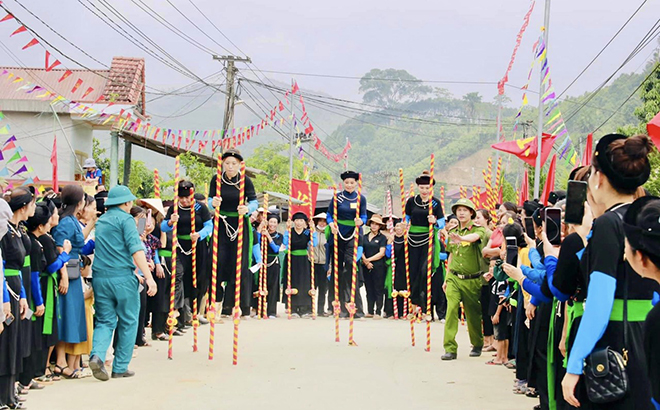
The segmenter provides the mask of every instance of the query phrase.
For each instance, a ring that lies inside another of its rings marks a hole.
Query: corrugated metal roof
[[[66,70],[53,69],[49,73],[44,69],[9,67],[0,67],[0,72],[9,71],[0,78],[0,99],[23,100],[44,100],[36,97],[45,91],[28,93],[33,87],[22,88],[31,83],[43,87],[49,91],[57,93],[69,100],[86,103],[92,103],[98,100],[103,93],[107,82],[106,77],[110,75],[110,70],[98,70],[94,72],[86,70],[73,70],[71,75],[59,82]],[[75,92],[71,91],[80,78],[83,82]],[[83,94],[91,87],[94,89],[89,95],[82,99]],[[21,77],[22,81],[16,82]]]
[[[141,58],[123,57],[114,57],[111,66],[110,70],[72,70],[71,74],[60,82],[67,69],[54,69],[48,72],[44,69],[12,67],[0,67],[0,99],[19,100],[41,100],[36,97],[45,91],[28,92],[38,85],[49,91],[54,92],[69,100],[84,103],[90,103],[99,102],[100,97],[102,102],[112,102],[119,104],[136,105],[140,100],[145,80],[144,72],[145,68],[145,60]],[[74,92],[74,87],[79,80],[83,81]],[[87,96],[83,97],[90,87],[93,89]]]

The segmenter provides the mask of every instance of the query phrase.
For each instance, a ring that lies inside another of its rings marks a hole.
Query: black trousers
[[[0,406],[3,405],[16,404],[15,389],[16,375],[5,375],[0,377]]]
[[[162,333],[168,333],[167,324],[168,313],[166,312],[152,312],[152,335]]]
[[[366,291],[367,295],[367,312],[370,314],[375,314],[380,315],[384,304],[385,288],[385,266],[382,262],[378,264],[374,263],[373,269],[369,270],[364,267],[363,266]]]
[[[281,267],[278,256],[271,256],[269,259],[269,264],[272,263],[267,270],[267,288],[268,292],[267,299],[267,312],[268,316],[276,316],[277,312],[277,304],[280,299],[280,271]],[[273,263],[273,258],[278,259]]]
[[[325,309],[327,296],[330,283],[327,276],[327,272],[324,264],[318,264],[314,264],[315,283],[315,287],[317,290],[317,314],[321,314],[325,313]],[[328,310],[331,310],[331,306],[332,305],[328,304]]]
[[[144,287],[140,293],[140,307],[138,323],[138,327],[135,345],[141,346],[145,344],[145,323],[147,303],[147,295],[146,286],[142,286]]]
[[[489,284],[482,286],[481,291],[481,303],[482,313],[483,333],[485,337],[493,336],[494,332],[491,317],[489,314],[490,300],[491,296],[490,285],[493,282],[489,282]],[[491,281],[495,281],[492,278]]]

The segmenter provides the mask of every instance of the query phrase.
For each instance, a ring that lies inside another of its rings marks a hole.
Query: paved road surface
[[[232,326],[228,320],[216,326],[216,356],[214,362],[207,361],[209,325],[200,327],[199,335],[200,352],[192,353],[192,329],[183,337],[174,338],[174,360],[167,361],[167,342],[152,342],[153,347],[140,348],[130,368],[137,372],[135,378],[100,382],[91,377],[80,380],[63,380],[43,390],[30,392],[28,403],[30,409],[66,410],[85,409],[275,409],[297,410],[302,409],[324,410],[353,409],[363,410],[380,409],[471,409],[506,410],[531,409],[537,401],[512,394],[513,372],[500,366],[487,366],[483,363],[491,357],[468,358],[469,346],[465,325],[459,331],[459,360],[451,362],[441,362],[443,325],[432,323],[432,352],[424,352],[425,324],[416,325],[417,347],[411,347],[409,325],[402,321],[364,319],[355,323],[355,338],[360,347],[347,347],[348,321],[341,321],[341,343],[334,343],[334,325],[332,317],[313,320],[279,318],[265,321],[249,320],[240,322],[239,366],[231,366]]]

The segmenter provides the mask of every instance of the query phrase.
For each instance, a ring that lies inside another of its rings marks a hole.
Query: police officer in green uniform
[[[95,303],[96,324],[93,339],[93,345],[89,364],[95,378],[106,382],[109,377],[104,365],[106,353],[111,342],[116,327],[117,335],[117,343],[113,365],[112,378],[130,377],[134,375],[128,368],[132,355],[137,332],[140,306],[139,279],[135,272],[136,264],[146,279],[147,295],[152,296],[156,295],[157,288],[146,259],[143,243],[137,230],[136,222],[129,212],[136,198],[127,187],[119,185],[110,189],[105,205],[108,209],[96,224],[96,240],[95,257],[93,265],[93,283]]]
[[[458,328],[458,311],[461,300],[467,320],[469,336],[473,347],[469,357],[480,357],[483,345],[483,338],[481,322],[481,309],[480,300],[483,270],[481,261],[482,257],[481,251],[487,242],[487,234],[484,228],[475,225],[473,221],[476,216],[476,207],[469,199],[461,199],[452,206],[452,211],[457,217],[460,224],[449,232],[449,242],[446,249],[449,254],[449,271],[443,285],[447,299],[447,307],[444,340],[445,353],[440,359],[445,360],[453,360],[457,358],[457,351],[458,345],[455,339]]]

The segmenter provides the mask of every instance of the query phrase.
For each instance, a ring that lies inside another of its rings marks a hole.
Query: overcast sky
[[[420,79],[459,81],[497,81],[502,77],[508,64],[517,34],[530,3],[526,0],[417,1],[361,0],[305,1],[242,0],[236,1],[192,0],[261,70],[286,71],[359,77],[373,68],[403,68]],[[640,4],[642,0],[554,0],[551,6],[549,34],[549,58],[554,86],[560,91],[584,68]],[[68,39],[99,60],[108,64],[115,55],[147,57],[147,84],[160,88],[172,88],[192,81],[155,60],[95,17],[76,0],[18,0]],[[203,77],[220,70],[220,64],[212,60],[211,55],[187,43],[150,17],[137,6],[141,0],[107,0],[121,13],[148,35],[155,42],[197,75]],[[616,69],[660,16],[660,0],[649,0],[633,20],[568,93],[572,96],[593,89]],[[531,61],[531,45],[538,36],[543,19],[544,2],[538,0],[510,78],[510,84],[524,85]],[[16,26],[15,21],[0,24],[0,41],[28,66],[43,67],[43,50],[38,46],[20,51],[30,37],[24,33],[8,38]],[[219,54],[227,53],[196,29],[166,1],[143,0],[170,24]],[[91,67],[102,68],[33,18],[14,0],[5,0],[4,4],[55,46]],[[323,91],[336,97],[357,98],[358,80],[295,76],[301,87]],[[197,12],[189,0],[170,0],[214,40],[236,53],[241,53]],[[458,96],[477,90],[489,101],[496,93],[496,85],[442,85]],[[628,72],[639,70],[658,42],[654,42],[621,71]],[[0,54],[1,65],[17,65],[2,47]],[[507,89],[515,107],[520,104],[520,93]],[[268,74],[272,78],[288,82],[291,75]],[[76,64],[66,61],[67,68],[77,68]],[[93,3],[108,13],[98,0]]]

